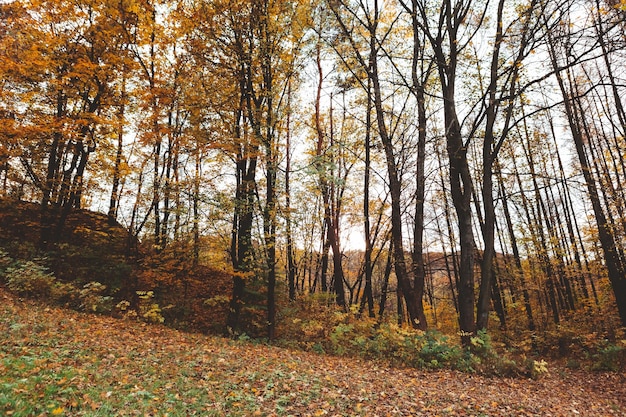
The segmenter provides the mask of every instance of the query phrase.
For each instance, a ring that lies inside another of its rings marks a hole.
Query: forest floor
[[[626,375],[619,373],[603,373],[567,369],[552,363],[548,364],[549,373],[538,379],[486,377],[452,371],[427,371],[393,368],[380,362],[328,356],[177,331],[163,326],[76,312],[18,299],[0,287],[0,414],[8,416],[102,416],[125,415],[158,416],[441,416],[626,416]]]

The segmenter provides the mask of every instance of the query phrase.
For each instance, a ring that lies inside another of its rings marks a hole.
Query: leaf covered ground
[[[453,416],[597,416],[626,415],[626,375],[618,373],[602,373],[565,369],[549,364],[550,373],[537,380],[518,378],[492,378],[452,371],[426,371],[391,368],[379,362],[334,357],[181,332],[167,328],[39,305],[30,301],[18,300],[0,288],[0,414],[10,416],[64,415],[69,416],[192,416]]]

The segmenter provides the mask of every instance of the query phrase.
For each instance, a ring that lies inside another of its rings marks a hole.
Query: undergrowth
[[[357,309],[345,312],[338,310],[330,299],[315,293],[283,308],[284,317],[279,323],[280,345],[329,354],[387,361],[394,365],[430,369],[453,369],[466,372],[498,376],[524,376],[537,379],[551,372],[545,358],[554,358],[549,350],[541,348],[541,343],[547,343],[535,335],[523,335],[519,344],[506,346],[501,342],[495,343],[487,331],[482,330],[470,338],[470,346],[464,347],[460,346],[458,337],[448,335],[434,329],[423,331],[400,325],[391,321],[382,321],[362,316]],[[626,341],[612,341],[591,339],[578,350],[570,351],[570,363],[595,371],[616,371],[622,369],[626,363]],[[568,332],[553,337],[568,338]]]
[[[18,296],[34,298],[57,305],[91,313],[122,316],[126,318],[138,318],[151,323],[163,323],[162,309],[153,299],[154,295],[152,291],[135,291],[138,300],[136,309],[130,309],[131,302],[127,300],[116,300],[117,289],[110,289],[105,285],[97,281],[90,281],[81,286],[71,282],[60,282],[46,266],[46,258],[34,258],[30,260],[13,259],[7,252],[0,249],[0,282],[4,282],[9,290]]]
[[[528,372],[515,362],[497,353],[492,344],[490,336],[483,330],[471,339],[471,346],[463,349],[455,339],[436,330],[421,331],[387,321],[382,322],[369,318],[360,316],[357,310],[342,312],[320,303],[319,296],[315,296],[310,299],[302,302],[300,310],[293,308],[290,312],[294,317],[284,321],[280,328],[281,334],[280,344],[328,354],[359,357],[367,359],[384,360],[394,365],[412,367],[423,369],[453,369],[465,372],[499,375],[513,375],[528,374]]]
[[[285,346],[322,353],[386,361],[392,365],[425,369],[454,369],[459,371],[489,375],[514,376],[525,375],[536,379],[549,372],[549,368],[541,355],[541,343],[546,344],[549,337],[554,337],[569,353],[567,366],[573,369],[584,366],[597,371],[618,371],[625,365],[626,341],[587,339],[562,329],[557,333],[546,333],[542,339],[532,335],[532,343],[508,347],[493,342],[489,333],[482,331],[471,337],[469,347],[459,346],[457,335],[451,336],[434,329],[423,331],[400,325],[394,322],[363,317],[357,309],[342,311],[335,307],[329,295],[314,294],[304,297],[282,308],[277,330],[279,336],[276,343]],[[0,278],[9,290],[22,297],[30,297],[82,311],[140,320],[151,323],[164,323],[182,316],[174,310],[179,310],[181,300],[171,297],[164,308],[153,290],[136,290],[133,301],[119,296],[118,290],[96,281],[81,284],[59,281],[47,267],[45,257],[22,260],[12,258],[7,252],[0,250]],[[205,310],[216,310],[228,301],[220,295],[204,299],[195,309],[188,310],[196,316]],[[246,341],[260,341],[244,333],[238,339]],[[173,321],[174,326],[186,323]],[[173,288],[173,284],[169,284],[165,288]]]

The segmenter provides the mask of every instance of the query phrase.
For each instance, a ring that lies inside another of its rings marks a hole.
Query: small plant
[[[531,360],[527,362],[529,374],[532,379],[538,379],[545,375],[549,373],[547,361],[543,360]]]
[[[312,347],[312,351],[319,354],[324,354],[326,353],[324,348],[322,344],[318,343],[314,343]]]
[[[127,300],[122,300],[116,304],[114,309],[115,313],[125,319],[137,319],[138,315],[136,310],[130,308],[132,304]]]
[[[92,312],[103,313],[110,313],[113,306],[113,297],[103,295],[107,288],[103,283],[93,281],[84,285],[78,294],[81,301],[81,309]]]
[[[80,298],[78,289],[71,283],[63,283],[58,281],[53,284],[50,293],[50,297],[51,301],[57,304],[76,309],[79,309],[82,302]]]
[[[229,303],[230,299],[228,296],[224,295],[217,295],[215,296],[204,300],[203,304],[206,306],[211,307],[218,307],[226,305]]]
[[[130,302],[126,300],[123,300],[116,304],[116,309],[120,311],[121,312],[127,312],[130,306]]]
[[[485,329],[478,330],[476,337],[471,335],[470,340],[471,347],[470,348],[471,352],[481,358],[489,358],[495,356],[492,345],[490,336]]]
[[[244,332],[237,336],[237,341],[244,343],[248,343],[252,340],[251,337]]]
[[[344,354],[348,351],[354,336],[353,331],[355,326],[352,324],[339,323],[333,330],[330,335],[330,338],[334,352],[340,355]]]
[[[425,367],[436,369],[451,365],[459,365],[469,371],[471,367],[459,362],[463,357],[462,351],[458,346],[451,344],[446,336],[436,331],[428,331],[424,333],[422,338],[423,342],[419,355],[420,359]],[[472,359],[469,355],[466,359]]]
[[[594,362],[591,368],[597,371],[610,371],[615,372],[620,370],[621,366],[622,354],[625,349],[621,346],[613,344],[606,344],[593,356]]]
[[[54,277],[42,263],[42,259],[37,259],[33,261],[27,261],[13,267],[7,267],[5,272],[7,287],[13,292],[21,296],[38,297],[48,297],[50,294],[55,281]]]
[[[15,262],[11,256],[6,252],[4,250],[0,249],[0,279],[4,276],[6,269],[11,266]]]
[[[162,314],[162,311],[158,304],[158,303],[153,302],[154,295],[154,291],[137,291],[137,295],[139,296],[139,314],[141,318],[148,322],[153,323],[163,323],[165,319]]]
[[[294,324],[300,325],[300,330],[306,338],[323,337],[326,327],[319,321],[314,319],[310,320],[303,321],[300,319],[294,319]]]

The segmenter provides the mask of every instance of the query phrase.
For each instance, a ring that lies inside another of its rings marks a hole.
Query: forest
[[[622,0],[173,0],[12,0],[0,2],[0,222],[6,233],[0,241],[0,277],[10,290],[26,295],[43,296],[88,310],[124,315],[132,308],[145,319],[240,337],[298,341],[310,350],[358,350],[383,355],[376,341],[420,335],[422,345],[447,337],[476,350],[494,340],[512,350],[568,353],[579,348],[612,354],[623,351],[626,320],[626,3]]]

